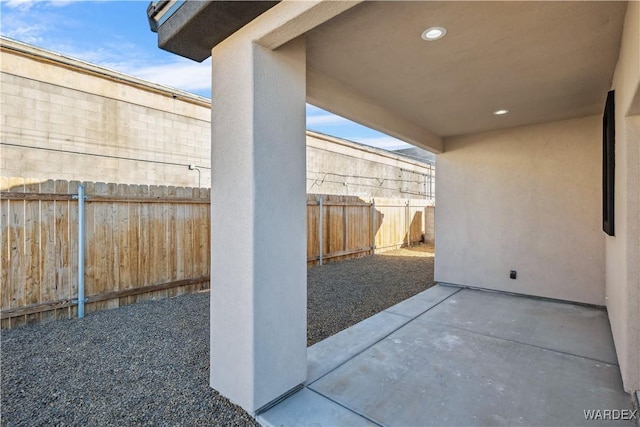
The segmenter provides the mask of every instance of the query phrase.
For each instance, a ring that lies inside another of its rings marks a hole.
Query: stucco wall
[[[616,130],[615,177],[615,237],[606,236],[606,288],[607,306],[625,389],[629,391],[640,390],[640,114],[640,100],[638,94],[640,94],[640,2],[629,2],[623,33],[619,58],[614,77],[612,87],[615,91],[615,126]]]
[[[602,305],[604,301],[604,241],[601,230],[600,184],[601,118],[597,116],[451,138],[445,140],[445,152],[437,157],[439,178],[436,184],[438,203],[436,207],[436,252],[435,277],[437,281]],[[509,279],[510,270],[517,270],[517,280]]]

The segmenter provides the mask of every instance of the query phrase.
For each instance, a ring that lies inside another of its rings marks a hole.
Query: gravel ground
[[[308,346],[318,342],[434,285],[433,278],[433,246],[421,245],[415,247],[396,250],[381,254],[313,267],[308,270]]]
[[[205,292],[163,300],[151,301],[91,314],[84,319],[61,320],[44,325],[26,326],[1,332],[1,422],[2,426],[99,425],[257,425],[249,415],[211,389],[208,384],[209,344],[209,294]],[[429,247],[420,247],[310,268],[308,272],[308,343],[312,344],[433,285],[433,259],[428,252]]]

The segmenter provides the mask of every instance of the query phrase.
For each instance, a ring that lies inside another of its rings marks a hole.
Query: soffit
[[[158,36],[158,46],[165,50],[196,61],[201,62],[210,56],[212,48],[264,12],[276,5],[280,1],[184,1],[157,30]]]
[[[601,113],[617,60],[626,2],[366,2],[311,30],[307,35],[307,66],[332,78],[411,121],[443,137],[571,118]],[[433,42],[421,40],[421,33],[430,26],[443,26],[449,31],[443,39]],[[495,117],[491,112],[502,108],[510,109],[510,114]]]

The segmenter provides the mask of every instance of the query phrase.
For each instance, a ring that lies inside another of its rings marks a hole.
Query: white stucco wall
[[[445,152],[437,157],[439,178],[437,182],[435,280],[442,282],[493,289],[600,305],[604,305],[604,240],[601,230],[601,160],[601,118],[596,116],[445,139]],[[509,279],[509,270],[517,270],[517,280]]]
[[[640,114],[640,100],[637,95],[640,91],[640,2],[629,2],[623,33],[619,58],[611,87],[615,90],[615,128],[616,133],[615,174],[615,236],[606,238],[606,285],[607,307],[625,390],[629,391],[640,390]]]

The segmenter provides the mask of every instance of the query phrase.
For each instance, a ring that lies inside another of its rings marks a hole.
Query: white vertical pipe
[[[319,217],[318,236],[319,244],[318,242],[319,250],[319,265],[323,265],[323,197],[318,195],[319,213]]]
[[[85,190],[83,185],[79,183],[78,190],[78,318],[84,318],[84,312],[85,297],[84,292],[84,272],[85,262],[84,258],[85,230],[85,208],[84,204],[85,196]]]

